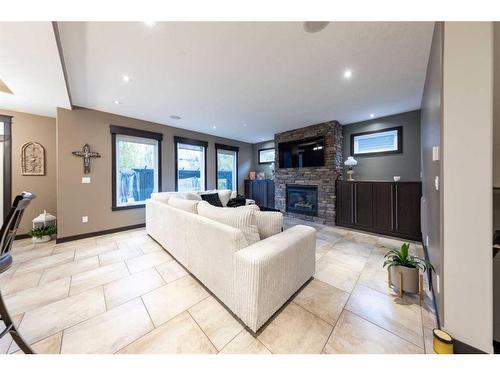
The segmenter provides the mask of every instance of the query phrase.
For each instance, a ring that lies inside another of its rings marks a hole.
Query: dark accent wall
[[[443,269],[442,222],[442,208],[441,191],[436,190],[435,185],[436,175],[442,180],[442,167],[441,162],[442,158],[441,141],[442,128],[443,124],[442,118],[443,50],[443,23],[437,22],[435,26],[427,69],[426,78],[421,105],[421,155],[422,177],[422,208],[421,213],[423,242],[427,249],[427,253],[436,270],[433,274],[432,284],[436,285],[436,274],[442,275]],[[436,293],[438,288],[434,287],[435,300],[440,317],[443,317],[443,277],[440,279],[440,293]],[[439,161],[432,161],[432,149],[435,145],[439,147]]]
[[[351,144],[351,135],[363,132],[381,130],[401,126],[403,129],[403,141],[402,148],[403,152],[391,155],[371,156],[355,156],[358,164],[354,169],[354,178],[357,180],[363,180],[392,181],[394,176],[400,176],[402,181],[420,181],[420,110],[415,111],[407,112],[351,124],[347,124],[343,126],[344,131],[343,152],[345,158],[352,155]]]
[[[260,172],[264,172],[266,176],[266,178],[272,178],[272,173],[270,168],[270,164],[259,164],[259,150],[262,149],[270,148],[274,148],[275,146],[274,140],[269,140],[271,141],[267,141],[258,143],[252,145],[253,149],[253,171],[254,169],[257,173]]]

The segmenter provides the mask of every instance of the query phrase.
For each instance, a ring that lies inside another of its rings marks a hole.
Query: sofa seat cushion
[[[208,193],[206,194],[202,194],[200,195],[202,200],[209,203],[211,205],[217,207],[223,207],[222,203],[219,197],[218,193]]]
[[[172,207],[180,209],[184,211],[196,214],[198,213],[197,208],[199,201],[182,198],[174,196],[173,196],[169,198],[168,203]]]
[[[198,203],[198,213],[199,215],[210,219],[233,227],[241,230],[249,246],[257,242],[261,239],[260,238],[254,210],[222,207],[216,207],[207,202],[203,201]]]

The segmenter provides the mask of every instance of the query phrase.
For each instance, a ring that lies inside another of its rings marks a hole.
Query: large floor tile
[[[174,260],[163,263],[163,264],[156,266],[157,271],[159,272],[161,276],[165,281],[167,283],[174,281],[178,279],[187,275],[187,271],[179,264]]]
[[[93,257],[84,259],[77,261],[72,262],[59,265],[45,270],[40,280],[40,285],[46,284],[48,282],[52,281],[66,277],[72,276],[76,274],[94,269],[99,267],[99,261],[96,255]]]
[[[323,352],[331,354],[411,354],[424,353],[421,348],[377,326],[350,312],[345,310],[342,314],[333,331]]]
[[[39,354],[58,354],[60,353],[62,337],[62,331],[55,334],[46,338],[35,343],[30,345],[34,353]],[[16,351],[15,350],[14,354],[24,354],[20,349]],[[14,350],[14,348],[10,351]]]
[[[387,270],[380,267],[365,267],[361,273],[358,283],[359,284],[367,286],[382,293],[395,297],[397,294],[390,286],[389,288]]]
[[[155,269],[147,269],[147,270],[128,276],[122,278],[112,282],[104,286],[104,291],[107,307],[109,309],[147,293],[160,287],[165,284],[165,283]]]
[[[110,243],[106,243],[93,246],[85,247],[80,248],[75,251],[75,260],[78,260],[86,258],[91,257],[97,256],[105,253],[109,251],[116,250],[117,248],[116,244],[113,242],[108,242]]]
[[[72,279],[70,291],[70,295],[78,294],[82,292],[111,282],[129,275],[127,268],[123,262],[97,268],[89,271],[83,272],[73,276]]]
[[[142,250],[144,254],[147,254],[158,251],[165,251],[162,246],[161,246],[153,240],[149,241],[146,241],[139,245]]]
[[[16,274],[17,275],[30,272],[39,271],[61,264],[65,263],[72,262],[74,258],[74,251],[69,251],[63,253],[52,255],[30,260],[21,264],[17,269]]]
[[[334,247],[337,250],[347,255],[351,255],[368,258],[373,249],[374,245],[361,242],[357,242],[349,239],[343,239],[335,244]]]
[[[259,335],[258,338],[272,353],[289,354],[297,353],[308,354],[316,353],[319,354],[322,350],[333,328],[333,327],[296,304],[290,303]]]
[[[294,299],[294,302],[334,326],[349,297],[349,294],[343,291],[321,281],[313,279]]]
[[[354,290],[346,306],[346,309],[383,328],[423,348],[422,322],[421,317],[420,305],[406,297],[401,299],[384,294],[362,285],[358,285]]]
[[[17,277],[13,278],[9,278],[5,280],[0,283],[0,288],[4,297],[10,294],[16,293],[21,291],[27,289],[37,286],[39,282],[43,272],[37,271],[38,272],[33,272],[22,274]]]
[[[54,252],[52,253],[56,254],[69,251],[75,251],[79,249],[91,248],[96,246],[95,238],[88,238],[84,239],[73,241],[66,242],[54,245]]]
[[[196,281],[190,276],[186,276],[153,291],[147,294],[142,297],[147,308],[155,325],[158,326],[193,306],[209,295],[207,291]]]
[[[68,296],[68,293],[70,285],[70,277],[55,281],[43,285],[20,291],[5,297],[5,303],[10,314],[15,315],[32,310],[36,308],[62,299]]]
[[[119,262],[123,261],[143,255],[143,253],[140,248],[136,247],[123,247],[118,249],[105,252],[99,255],[99,262],[101,266]]]
[[[343,266],[344,267],[356,272],[361,272],[365,266],[367,262],[368,258],[360,256],[354,255],[348,255],[343,252],[338,250],[334,247],[331,251],[329,251],[324,255],[325,259]]]
[[[172,257],[164,251],[156,251],[151,253],[140,256],[126,261],[127,266],[131,273],[139,272],[148,268],[154,267],[166,262],[172,260]]]
[[[326,255],[317,262],[314,278],[329,284],[346,292],[350,293],[354,287],[359,277],[359,273],[347,268],[339,263],[329,260]]]
[[[219,354],[272,354],[260,341],[253,337],[250,333],[245,330],[243,330],[230,342],[221,350]]]
[[[216,348],[220,350],[240,332],[243,330],[243,326],[239,323],[234,318],[214,297],[210,296],[189,309],[188,311]]]
[[[68,297],[64,299],[25,313],[20,325],[19,330],[27,342],[34,342],[38,341],[99,314],[105,312],[105,303],[102,288],[96,288],[74,296]]]
[[[316,235],[318,239],[320,239],[326,241],[331,244],[334,244],[342,240],[343,236],[343,235],[339,234],[339,232],[330,227],[322,227],[324,228],[318,230]]]
[[[184,312],[173,319],[137,340],[120,351],[118,353],[129,354],[158,354],[162,353],[169,354],[209,354],[218,352],[188,313]]]
[[[32,247],[34,248],[21,251],[17,251],[13,250],[11,253],[14,263],[20,263],[41,258],[43,257],[50,256],[53,252],[53,247]]]
[[[84,354],[90,353],[99,354],[110,354],[115,352],[134,341],[153,329],[152,323],[141,299],[138,298],[119,306],[93,318],[69,328],[64,331],[64,338],[61,349],[61,353]]]

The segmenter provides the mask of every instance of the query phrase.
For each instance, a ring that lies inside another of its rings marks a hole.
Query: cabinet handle
[[[395,188],[395,223],[396,231],[400,230],[399,229],[398,220],[398,186],[396,183]]]
[[[391,206],[390,204],[391,210],[391,230],[394,231],[394,187],[391,183]]]
[[[356,223],[357,223],[356,203],[357,189],[357,185],[353,184],[353,205],[352,203],[353,211],[353,222]]]

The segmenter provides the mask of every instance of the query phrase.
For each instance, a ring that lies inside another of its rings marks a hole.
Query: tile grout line
[[[216,346],[212,341],[207,334],[202,328],[196,320],[192,315],[188,308],[186,311],[187,313],[195,323],[205,336],[214,348],[216,350],[216,354],[220,353]],[[202,302],[201,300],[200,302]]]

